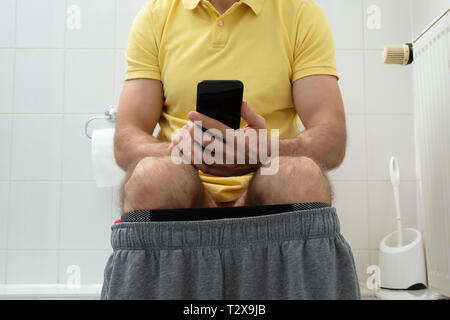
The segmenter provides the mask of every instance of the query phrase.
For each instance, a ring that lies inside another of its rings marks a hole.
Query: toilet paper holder
[[[105,111],[105,112],[103,116],[94,116],[92,117],[86,122],[85,127],[85,132],[86,136],[90,139],[92,139],[92,137],[88,132],[88,128],[90,123],[95,120],[107,120],[111,122],[115,122],[117,118],[117,107],[115,106],[109,106]]]

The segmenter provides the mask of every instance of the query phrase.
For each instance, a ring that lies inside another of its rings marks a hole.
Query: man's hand
[[[265,119],[253,111],[248,104],[247,101],[243,101],[241,109],[241,116],[248,123],[243,129],[235,130],[216,120],[194,111],[189,113],[188,117],[190,121],[178,132],[174,136],[172,142],[171,149],[178,143],[186,143],[185,139],[189,139],[190,149],[187,154],[181,152],[180,156],[187,160],[197,169],[209,174],[220,176],[237,176],[257,171],[266,158],[270,157],[271,143],[271,138],[267,134],[264,129],[266,129]],[[202,127],[209,131],[203,132],[196,124],[200,120]]]

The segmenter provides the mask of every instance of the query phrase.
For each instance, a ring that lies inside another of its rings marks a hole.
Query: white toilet
[[[397,290],[383,289],[379,289],[375,291],[375,295],[376,299],[381,300],[432,300],[445,299],[444,297],[433,291],[429,289],[415,290]]]

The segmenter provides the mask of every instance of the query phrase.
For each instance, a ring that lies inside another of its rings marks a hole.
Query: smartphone
[[[242,82],[238,80],[205,80],[198,83],[197,90],[197,98],[196,111],[221,122],[235,130],[240,128],[241,110],[244,86]]]

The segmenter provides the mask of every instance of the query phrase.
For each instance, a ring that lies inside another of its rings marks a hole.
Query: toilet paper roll
[[[120,185],[121,182],[125,175],[125,173],[116,163],[114,155],[114,138],[115,128],[111,128],[107,129],[93,130],[91,146],[94,177],[96,181],[96,185],[99,187],[108,187]]]

